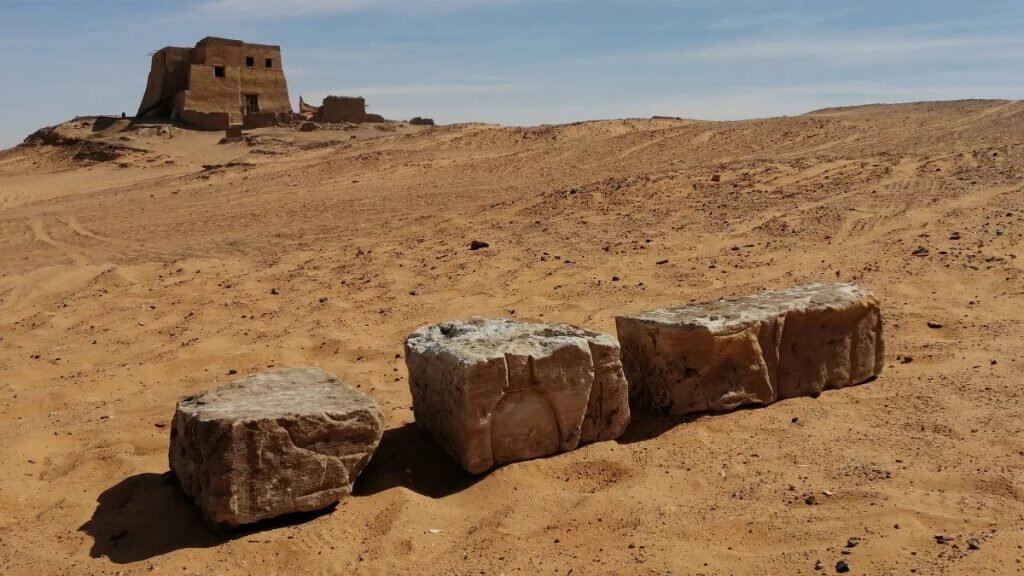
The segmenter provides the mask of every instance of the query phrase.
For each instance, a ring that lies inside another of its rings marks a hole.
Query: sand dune
[[[723,123],[681,120],[620,120],[528,128],[469,125],[310,132],[258,129],[248,141],[219,144],[221,135],[80,119],[60,128],[69,135],[124,148],[101,163],[71,146],[26,146],[0,155],[0,574],[811,574],[844,558],[856,574],[1018,574],[1024,533],[1024,102],[972,101],[826,110],[797,117]],[[623,438],[552,458],[507,466],[478,479],[466,475],[412,426],[401,339],[419,325],[475,314],[570,322],[613,333],[615,314],[820,279],[850,280],[874,290],[883,302],[888,352],[884,376],[867,385],[736,413],[683,420],[639,416]],[[167,475],[167,426],[177,398],[266,368],[311,364],[347,377],[383,405],[389,431],[351,497],[334,512],[228,537],[212,536]],[[474,238],[490,243],[487,250],[467,250]],[[842,554],[850,536],[862,542]]]

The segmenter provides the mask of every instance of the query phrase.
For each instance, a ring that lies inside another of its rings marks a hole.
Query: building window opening
[[[251,56],[247,56],[246,59],[246,66],[249,67],[254,67],[255,63],[255,58]]]
[[[268,68],[272,68],[273,66],[273,59],[268,58],[265,62],[265,67]]]
[[[215,66],[214,69],[215,73],[215,77],[219,78],[223,78],[226,76],[225,71],[225,67],[223,66]]]

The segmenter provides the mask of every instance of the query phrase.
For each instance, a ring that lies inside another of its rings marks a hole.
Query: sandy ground
[[[262,129],[248,142],[218,144],[219,136],[159,127],[69,125],[65,128],[140,149],[108,162],[75,161],[66,147],[18,149],[0,155],[0,574],[796,574],[835,573],[836,561],[847,560],[853,574],[1010,574],[1022,572],[1024,536],[1024,102],[981,101],[827,110],[800,117],[728,123],[667,120],[622,120],[520,129],[481,125],[312,132]],[[476,314],[573,323],[611,332],[615,313],[784,286],[815,279],[843,279],[872,288],[884,303],[888,352],[884,375],[868,385],[726,415],[674,420],[637,415],[623,439],[469,478],[412,426],[401,340],[418,325]],[[177,398],[268,368],[311,364],[346,377],[384,405],[389,430],[352,496],[332,511],[224,537],[209,533],[167,473],[168,423]],[[490,242],[487,250],[468,251],[472,239]]]

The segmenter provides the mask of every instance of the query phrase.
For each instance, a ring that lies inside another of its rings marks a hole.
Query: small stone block
[[[375,451],[383,434],[383,417],[379,406],[372,399],[332,375],[316,368],[289,368],[258,374],[214,390],[179,399],[172,424],[169,456],[170,466],[186,494],[195,501],[212,527],[228,529],[290,513],[315,511],[332,505],[350,494],[354,482]]]

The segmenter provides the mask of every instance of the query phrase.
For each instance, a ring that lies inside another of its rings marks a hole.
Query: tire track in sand
[[[30,219],[29,225],[34,235],[36,240],[43,242],[55,248],[72,261],[75,265],[89,264],[92,260],[86,253],[71,246],[55,240],[48,233],[42,217],[35,217]]]

